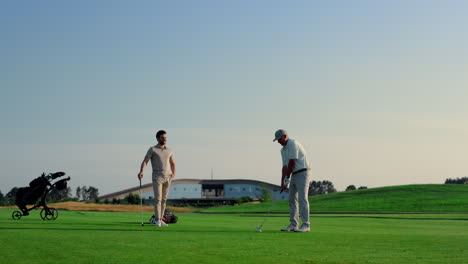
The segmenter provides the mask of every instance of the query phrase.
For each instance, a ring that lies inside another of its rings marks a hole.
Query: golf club
[[[266,219],[270,214],[272,209],[276,203],[273,199],[272,204],[269,209],[267,213],[264,217],[261,224],[258,226],[254,228],[258,231],[256,232],[262,232],[262,228],[266,220]]]
[[[262,223],[258,226],[257,226],[254,228],[258,230],[256,231],[262,233],[262,228],[265,223],[267,217],[270,215],[271,211],[275,205],[276,203],[274,199],[273,200],[271,204],[270,208],[267,213],[263,218],[263,219]],[[286,187],[287,189],[290,181],[290,179],[289,178],[285,178],[283,182]],[[280,195],[284,190],[286,189],[281,189]]]
[[[266,220],[266,219],[270,214],[272,209],[276,203],[273,198],[272,200],[272,204],[269,209],[267,213],[264,217],[262,223],[258,226],[254,228],[258,231],[256,232],[262,232],[262,228]],[[289,188],[290,178],[288,177],[284,179],[283,183],[288,187],[285,188]],[[280,195],[284,190],[286,189],[282,189],[280,192]]]
[[[141,182],[141,178],[139,179],[140,183],[140,207],[141,211],[140,209],[141,221],[141,226],[144,226],[143,219],[143,213],[142,198],[142,193]]]

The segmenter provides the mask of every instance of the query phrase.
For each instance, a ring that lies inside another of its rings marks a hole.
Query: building
[[[281,187],[276,185],[260,181],[240,179],[228,180],[211,180],[189,179],[175,179],[172,183],[170,189],[167,203],[173,205],[181,204],[208,203],[232,204],[239,198],[247,196],[257,201],[262,193],[263,188],[271,193],[274,200],[284,200],[288,199],[288,191],[281,192]],[[114,200],[112,199],[122,200],[131,193],[136,194],[140,194],[139,186],[101,196],[99,200]],[[142,185],[142,197],[146,200],[145,204],[152,204],[154,196],[152,183]]]

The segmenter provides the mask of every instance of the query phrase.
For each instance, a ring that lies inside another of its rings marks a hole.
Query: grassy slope
[[[344,192],[314,196],[310,197],[310,203],[311,213],[331,212],[344,213],[342,212],[355,213],[398,213],[449,212],[468,212],[468,185],[437,185],[414,185],[396,186],[376,188]],[[212,208],[204,210],[202,212],[265,212],[270,208],[271,203],[257,204]],[[272,212],[288,212],[288,201],[279,201],[274,206]]]
[[[2,244],[0,251],[3,263],[183,263],[375,263],[463,263],[468,257],[468,237],[467,214],[427,215],[316,215],[311,218],[312,232],[301,234],[290,232],[279,232],[278,229],[286,225],[288,221],[287,215],[272,215],[266,220],[262,233],[255,232],[254,227],[262,222],[263,215],[232,214],[226,215],[179,214],[179,223],[159,230],[150,225],[140,226],[140,217],[138,213],[117,212],[61,211],[58,219],[54,221],[44,221],[40,219],[37,211],[17,222],[9,217],[13,209],[0,209],[0,231],[2,235]],[[148,219],[152,213],[144,213],[144,218]]]

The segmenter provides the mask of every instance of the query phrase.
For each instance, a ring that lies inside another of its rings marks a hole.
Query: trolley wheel
[[[12,214],[12,218],[15,220],[20,220],[22,216],[22,212],[20,211],[14,211]]]
[[[58,217],[59,212],[58,209],[52,208],[51,208],[53,211],[53,219],[50,220],[56,220]]]
[[[40,213],[41,218],[44,220],[53,220],[57,219],[58,215],[58,210],[57,210],[54,208],[43,208]]]

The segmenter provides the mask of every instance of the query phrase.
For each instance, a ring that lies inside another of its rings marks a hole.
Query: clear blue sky
[[[313,166],[313,179],[330,180],[341,190],[351,184],[371,187],[417,183],[443,183],[446,178],[467,176],[468,88],[468,35],[468,3],[464,1],[219,1],[208,1],[6,1],[0,5],[0,148],[0,190],[5,193],[15,186],[23,186],[42,172],[64,171],[73,177],[70,186],[89,185],[97,187],[102,194],[137,185],[136,175],[146,150],[155,143],[155,131],[165,129],[168,133],[168,145],[174,149],[179,178],[209,178],[212,167],[216,178],[239,178],[256,179],[278,184],[280,176],[280,145],[271,142],[275,129],[284,128],[305,146]],[[150,182],[148,167],[144,183]]]

